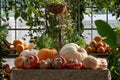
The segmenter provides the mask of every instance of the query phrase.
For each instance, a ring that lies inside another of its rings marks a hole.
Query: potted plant
[[[66,10],[66,4],[65,6],[64,1],[58,0],[53,0],[49,1],[49,2],[46,6],[46,10],[49,12],[56,14],[63,14]]]

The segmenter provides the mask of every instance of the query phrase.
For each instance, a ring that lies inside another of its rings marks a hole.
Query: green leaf
[[[95,24],[97,28],[97,30],[99,34],[100,35],[105,38],[104,41],[108,44],[109,44],[111,48],[116,48],[118,46],[117,43],[117,37],[116,33],[111,27],[108,23],[102,20],[97,20],[96,19]]]
[[[39,17],[40,15],[37,10],[33,7],[31,5],[31,9],[36,16]]]
[[[20,16],[20,13],[17,9],[14,16],[15,20]]]
[[[30,6],[27,11],[28,15],[31,16],[32,14],[32,8],[31,7],[33,6]]]
[[[22,11],[21,14],[22,19],[26,20],[27,22],[27,16],[28,16],[26,12],[24,11]]]

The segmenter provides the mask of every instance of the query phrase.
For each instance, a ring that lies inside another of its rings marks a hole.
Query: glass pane
[[[87,44],[91,41],[92,33],[91,35],[91,30],[84,30],[83,34],[85,38]]]
[[[17,31],[16,37],[17,39],[21,39],[25,38],[26,40],[24,41],[29,42],[30,41],[30,37],[28,36],[24,36],[28,34],[28,31],[26,30],[17,30],[16,33]]]
[[[15,32],[17,32],[16,36],[18,36],[15,38],[20,39],[25,39],[25,42],[29,42],[30,40],[31,34],[33,38],[35,36],[40,36],[42,34],[40,33],[33,33],[32,31],[30,36],[28,32],[30,31],[26,30],[18,30]]]
[[[83,23],[85,28],[91,28],[91,17],[88,15],[84,15]]]
[[[110,27],[115,28],[116,25],[119,24],[120,24],[119,20],[117,20],[115,16],[112,16],[112,14],[108,14],[108,23],[112,26]]]
[[[107,19],[105,12],[104,14],[93,14],[93,22],[96,20],[102,20],[106,21]],[[96,27],[95,24],[94,27]]]
[[[13,43],[13,41],[15,38],[15,31],[13,30],[9,30],[7,40],[11,43]]]
[[[30,27],[26,25],[26,21],[25,21],[19,17],[16,21],[16,27],[19,28],[28,28]]]
[[[99,35],[97,31],[98,30],[93,30],[93,39],[94,37]]]
[[[5,4],[5,0],[0,0],[0,2],[1,6],[0,7],[4,7],[2,6]]]
[[[97,31],[98,30],[84,30],[84,33],[83,33],[85,37],[85,39],[87,43],[88,45],[92,39],[96,36],[99,35]]]
[[[11,69],[12,68],[14,67],[14,58],[5,58],[4,60],[6,61],[5,64],[9,64]]]
[[[9,26],[12,28],[15,28],[15,21],[14,17],[9,17],[9,21],[7,22],[9,22]]]

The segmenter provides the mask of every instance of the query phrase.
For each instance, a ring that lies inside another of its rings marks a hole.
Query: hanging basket
[[[47,5],[46,8],[47,11],[52,13],[55,14],[63,14],[66,10],[66,6],[62,4],[54,3],[50,4],[52,5]]]

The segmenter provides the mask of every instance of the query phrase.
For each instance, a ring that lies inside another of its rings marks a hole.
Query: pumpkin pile
[[[91,42],[85,47],[87,48],[85,48],[88,53],[109,53],[110,52],[110,48],[109,45],[104,42],[101,36],[95,36],[93,40],[89,41]]]
[[[16,39],[13,41],[13,45],[12,49],[18,53],[18,54],[22,52],[23,50],[28,49],[28,44],[24,41],[20,39]]]
[[[23,51],[29,49],[30,49],[30,50],[35,48],[35,44],[33,43],[28,43],[24,41],[21,39],[15,39],[13,42],[13,46],[11,47],[13,51],[14,50],[17,54],[19,54]]]
[[[38,51],[34,49],[28,50],[24,50],[18,55],[21,55],[16,58],[15,58],[14,62],[14,66],[18,68],[25,69],[80,69],[82,68],[87,69],[85,68],[94,69],[103,69],[107,68],[107,61],[100,58],[96,58],[92,56],[89,56],[84,48],[82,48],[78,45],[74,43],[69,43],[65,45],[64,45],[59,52],[54,48],[43,48],[39,50]],[[106,64],[103,64],[104,63]]]

